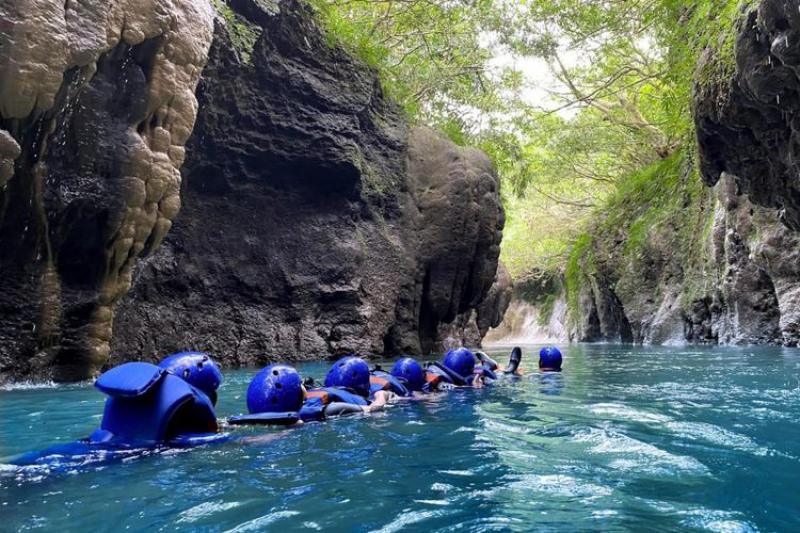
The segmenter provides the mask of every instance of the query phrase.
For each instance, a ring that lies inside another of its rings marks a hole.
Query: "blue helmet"
[[[562,365],[562,355],[558,348],[554,347],[545,347],[540,350],[539,357],[539,368],[553,370],[560,370]]]
[[[216,392],[222,381],[222,374],[218,366],[208,354],[200,352],[179,352],[171,355],[162,360],[158,366],[181,378],[204,393],[216,404]]]
[[[261,370],[252,380],[247,391],[247,403],[248,411],[252,414],[274,412],[296,412],[302,407],[305,396],[300,375],[293,367],[283,364],[272,364]]]
[[[405,384],[409,390],[416,391],[421,391],[425,383],[425,372],[422,367],[415,359],[408,357],[404,357],[396,362],[392,368],[390,374],[395,377],[404,380]]]
[[[325,380],[325,387],[341,387],[350,389],[359,394],[366,397],[370,392],[370,373],[368,365],[363,359],[351,355],[342,358],[335,362],[327,374]]]
[[[460,376],[465,377],[471,376],[474,371],[476,358],[470,350],[463,348],[448,351],[444,357],[443,364],[447,368]]]

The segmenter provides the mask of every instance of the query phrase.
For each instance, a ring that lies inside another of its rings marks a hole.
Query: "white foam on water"
[[[689,517],[680,523],[687,527],[706,530],[716,533],[754,533],[759,530],[756,526],[746,521],[737,519],[737,513],[716,510],[700,509],[678,512]]]
[[[249,531],[262,531],[269,525],[278,520],[295,516],[301,513],[297,511],[277,511],[242,523],[231,529],[226,530],[226,533],[237,533]]]
[[[608,510],[603,510],[593,511],[592,516],[593,518],[602,519],[611,517],[619,515],[618,511],[614,510],[606,509]]]
[[[444,483],[442,483],[436,482],[438,483],[433,483],[431,486],[431,490],[441,492],[448,492],[456,488],[452,485]]]
[[[614,492],[612,488],[582,481],[570,476],[557,474],[551,475],[538,475],[532,474],[525,476],[509,485],[512,490],[530,490],[554,496],[559,496],[569,498],[581,498],[594,499],[610,495]]]
[[[446,506],[450,504],[451,503],[447,500],[441,500],[421,499],[415,499],[414,502],[423,504],[439,506]]]
[[[713,424],[696,422],[668,422],[666,428],[682,437],[694,441],[705,441],[716,445],[735,450],[748,452],[758,456],[764,456],[768,454],[769,449],[758,445],[755,441],[744,435],[729,431]]]
[[[216,502],[205,502],[185,510],[179,513],[176,523],[193,523],[203,518],[208,517],[220,512],[235,508],[240,506],[242,502],[224,502],[218,501]]]
[[[470,470],[437,470],[438,473],[455,476],[467,477],[472,476],[475,474]]]
[[[322,526],[321,526],[316,522],[310,521],[306,521],[302,523],[303,528],[318,530],[318,531],[322,530]]]
[[[451,434],[464,433],[478,433],[480,430],[477,428],[465,426],[462,426],[451,432]]]
[[[53,389],[65,386],[65,385],[56,383],[52,381],[39,382],[31,381],[21,381],[23,382],[8,383],[0,386],[0,391],[34,390],[39,389]]]
[[[401,530],[411,525],[436,516],[441,513],[433,511],[417,511],[403,510],[394,520],[377,530],[373,530],[373,533],[393,533]]]
[[[638,410],[622,404],[614,403],[599,403],[586,407],[594,414],[613,418],[646,423],[666,423],[673,419],[669,416]]]
[[[643,442],[618,432],[593,428],[588,430],[580,431],[574,435],[574,441],[580,443],[587,443],[593,445],[589,450],[590,453],[614,456],[608,465],[612,468],[622,470],[634,470],[651,474],[668,475],[674,475],[678,473],[708,474],[708,469],[699,461],[691,457],[672,454],[651,444]]]

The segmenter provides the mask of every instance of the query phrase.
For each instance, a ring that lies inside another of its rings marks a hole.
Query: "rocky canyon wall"
[[[114,358],[152,357],[189,346],[212,352],[230,364],[254,364],[282,358],[311,359],[352,352],[367,356],[426,353],[441,346],[439,326],[480,309],[495,279],[503,221],[498,179],[487,156],[476,150],[458,147],[429,128],[409,128],[403,115],[383,96],[374,72],[329,42],[312,21],[311,13],[303,4],[292,1],[269,4],[239,0],[220,7],[208,64],[198,91],[200,110],[184,168],[183,210],[159,251],[138,264],[130,296],[120,306],[114,327]]]
[[[503,220],[497,175],[483,152],[457,146],[428,128],[410,128],[400,111],[384,97],[374,72],[336,46],[318,28],[309,9],[297,1],[213,0],[213,7],[202,0],[52,2],[3,3],[0,12],[0,378],[84,379],[111,363],[134,359],[155,359],[177,349],[209,350],[225,364],[259,363],[280,358],[313,359],[351,351],[367,355],[428,352],[442,345],[440,326],[480,312],[488,323],[498,319],[484,304],[495,280]]]

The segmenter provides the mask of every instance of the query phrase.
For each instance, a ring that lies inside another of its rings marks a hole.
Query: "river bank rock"
[[[137,267],[130,296],[119,306],[113,337],[114,357],[123,360],[134,356],[155,358],[164,353],[188,347],[209,351],[228,364],[258,364],[277,359],[314,359],[352,352],[366,356],[427,353],[437,348],[439,326],[480,308],[494,283],[504,218],[499,196],[499,181],[487,156],[476,150],[459,147],[428,128],[409,128],[401,113],[383,97],[375,73],[337,47],[331,47],[303,4],[287,0],[269,6],[243,1],[227,4],[225,18],[218,18],[208,64],[198,91],[200,112],[188,149],[182,192],[182,211],[160,249]],[[251,47],[244,47],[235,35],[251,34]]]

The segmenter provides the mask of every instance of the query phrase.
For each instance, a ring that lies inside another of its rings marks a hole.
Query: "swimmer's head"
[[[181,352],[169,356],[162,360],[158,366],[181,378],[207,395],[215,405],[217,397],[216,392],[222,381],[222,374],[218,366],[208,354],[200,352]]]
[[[293,367],[282,364],[272,364],[261,370],[252,380],[247,391],[247,402],[248,410],[251,414],[275,412],[296,412],[302,407],[305,397],[305,392],[300,375]]]
[[[463,348],[448,351],[443,360],[443,365],[460,376],[464,377],[471,376],[474,371],[476,358],[470,350]]]
[[[341,387],[349,389],[365,397],[369,396],[370,390],[370,374],[369,367],[363,359],[352,355],[343,357],[334,363],[325,378],[325,387]]]
[[[562,364],[562,355],[558,348],[554,347],[545,347],[540,350],[539,367],[541,370],[560,371]]]
[[[404,380],[405,384],[410,391],[421,391],[425,383],[425,372],[420,364],[414,358],[406,357],[397,361],[391,369],[391,375],[397,378]]]

